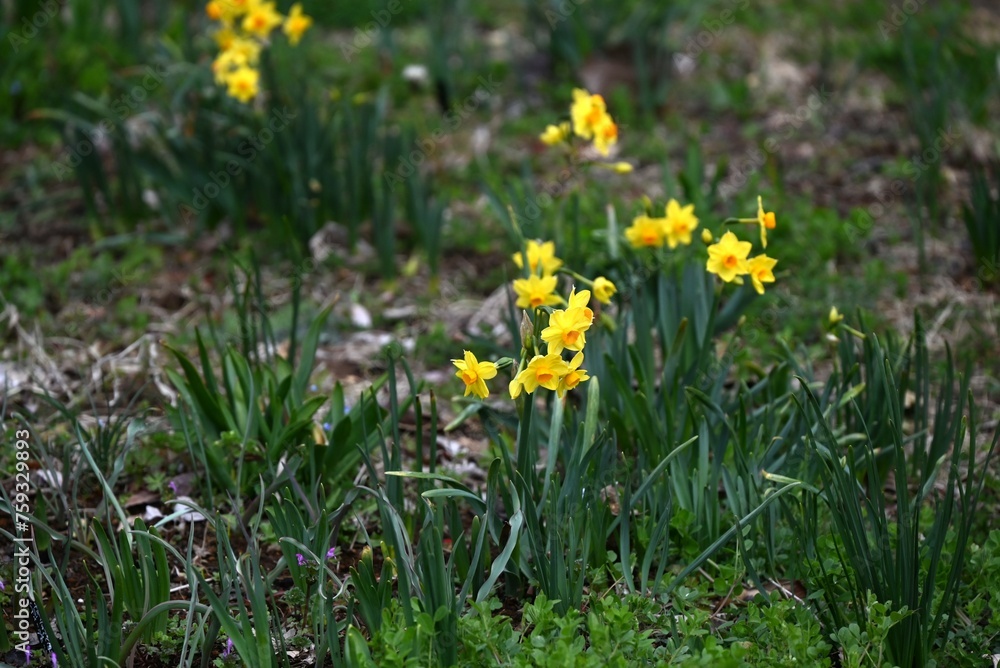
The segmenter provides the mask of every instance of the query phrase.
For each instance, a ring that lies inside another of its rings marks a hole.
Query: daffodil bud
[[[532,322],[526,311],[522,311],[522,317],[519,329],[522,345],[523,348],[528,348],[532,336],[534,331],[534,327]]]
[[[836,307],[837,306],[832,306],[828,316],[828,322],[830,326],[834,326],[845,318],[842,313],[841,315]]]
[[[617,162],[612,165],[612,168],[616,173],[623,174],[631,173],[633,171],[633,167],[629,162],[620,161],[622,162]]]
[[[651,215],[653,211],[653,205],[651,200],[647,195],[643,195],[641,200],[643,204],[644,209],[647,215]]]
[[[710,230],[706,229],[703,229],[701,235],[702,242],[708,245],[712,244],[714,242],[714,238]]]

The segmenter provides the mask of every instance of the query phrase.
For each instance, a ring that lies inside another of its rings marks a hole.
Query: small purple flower
[[[234,649],[234,645],[232,639],[228,637],[225,648],[221,656],[224,658],[229,656],[233,653]]]
[[[5,591],[5,585],[2,579],[0,579],[0,591]]]
[[[51,660],[53,668],[58,668],[57,656],[55,652],[51,652]]]
[[[333,559],[335,556],[335,547],[330,547],[326,554],[326,559]]]
[[[299,566],[305,566],[307,562],[307,561],[303,554],[299,553],[296,554],[297,561]]]
[[[177,486],[176,481],[172,479],[168,484],[168,488],[176,495],[178,490]]]
[[[318,388],[316,384],[312,384],[310,387],[310,391],[313,392],[317,392],[318,390]]]
[[[324,422],[322,425],[323,430],[326,432],[330,432],[332,429],[332,424],[328,422]]]
[[[98,418],[97,422],[99,427],[100,428],[104,428],[106,424],[106,421],[102,418]]]
[[[26,665],[30,664],[31,660],[32,653],[30,647],[25,647],[24,653],[25,655],[25,665]]]

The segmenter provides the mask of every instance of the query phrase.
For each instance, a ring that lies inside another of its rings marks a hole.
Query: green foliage
[[[1000,194],[994,196],[991,191],[997,180],[995,171],[992,178],[989,170],[984,167],[973,170],[970,200],[963,208],[963,216],[968,233],[977,267],[976,274],[982,288],[995,284],[1000,274],[997,269],[1000,264]]]
[[[982,458],[977,457],[978,428],[971,395],[966,404],[961,391],[956,401],[950,382],[944,385],[936,403],[936,419],[926,452],[922,446],[909,455],[905,443],[913,439],[904,431],[903,398],[894,367],[914,365],[917,391],[923,395],[917,414],[918,437],[928,438],[927,422],[930,409],[926,384],[929,372],[927,358],[919,354],[893,363],[893,356],[872,339],[870,349],[871,353],[867,373],[877,372],[870,383],[880,387],[885,444],[880,447],[854,399],[858,392],[845,393],[840,404],[854,407],[864,434],[855,448],[850,439],[836,436],[812,389],[801,408],[817,425],[807,441],[821,463],[822,501],[829,506],[832,525],[841,544],[836,556],[844,562],[850,606],[844,608],[836,598],[829,575],[820,576],[830,620],[858,645],[857,661],[870,643],[878,646],[885,637],[885,656],[899,666],[925,666],[937,644],[945,641],[954,622],[954,613],[972,527],[1000,429]],[[895,481],[896,507],[890,514],[881,488],[886,475],[878,467],[876,447],[884,448]],[[930,526],[923,525],[921,509],[928,500],[942,465],[947,464],[946,490],[933,501]],[[816,545],[817,523],[807,516],[808,538]],[[968,458],[963,462],[963,443],[969,434]],[[953,376],[949,358],[948,381]],[[969,416],[958,419],[966,408]],[[951,558],[943,559],[947,547]]]

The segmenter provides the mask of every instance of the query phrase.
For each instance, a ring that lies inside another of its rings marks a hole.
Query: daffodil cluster
[[[743,284],[743,276],[748,276],[755,290],[760,294],[764,294],[764,283],[773,283],[775,279],[773,272],[777,260],[762,253],[754,257],[749,257],[753,247],[751,242],[741,240],[730,230],[717,240],[708,229],[702,231],[702,238],[708,249],[707,271],[718,276],[725,282]],[[660,248],[666,245],[672,250],[681,245],[691,245],[693,232],[700,222],[694,214],[694,204],[682,206],[672,198],[668,203],[662,217],[651,216],[649,211],[636,217],[625,231],[625,236],[633,248]],[[774,213],[764,211],[762,199],[758,196],[758,214],[756,218],[729,218],[724,223],[751,224],[760,227],[761,248],[767,247],[767,230],[776,228],[776,217]]]
[[[548,146],[554,146],[562,144],[569,144],[573,135],[591,143],[595,150],[603,156],[608,156],[612,147],[618,142],[618,126],[608,112],[604,98],[598,94],[592,94],[583,89],[574,89],[573,94],[573,101],[570,108],[570,120],[547,126],[544,132],[539,135],[539,139]],[[631,172],[632,168],[626,161],[602,165],[621,173]]]
[[[671,249],[675,249],[679,244],[691,245],[691,234],[697,227],[699,222],[694,213],[694,205],[690,204],[682,207],[676,200],[670,199],[665,209],[665,214],[661,217],[654,217],[644,214],[635,218],[631,226],[625,230],[626,238],[634,248],[649,247],[662,247],[665,243]]]
[[[209,17],[220,24],[213,37],[221,50],[211,66],[217,84],[226,86],[227,94],[245,103],[256,97],[259,91],[259,72],[257,68],[261,51],[269,42],[271,33],[280,26],[293,46],[297,45],[303,34],[312,25],[312,19],[303,13],[300,3],[293,5],[288,15],[284,16],[275,9],[275,3],[263,0],[211,0],[204,9]]]
[[[582,368],[587,333],[594,321],[594,312],[589,305],[592,297],[602,304],[609,304],[617,289],[613,282],[603,276],[590,280],[563,268],[563,261],[556,256],[554,243],[529,240],[522,251],[514,254],[513,261],[526,276],[513,281],[513,289],[517,296],[517,306],[529,313],[522,332],[523,352],[514,377],[508,387],[511,398],[516,400],[522,393],[533,394],[539,387],[553,391],[560,397],[589,379],[587,371]],[[485,382],[496,376],[497,370],[512,363],[508,358],[494,362],[480,362],[472,352],[465,351],[463,359],[452,360],[458,371],[455,375],[465,383],[465,393],[485,398],[490,393]],[[574,286],[565,300],[558,292],[560,274],[568,274],[591,288],[577,292]]]

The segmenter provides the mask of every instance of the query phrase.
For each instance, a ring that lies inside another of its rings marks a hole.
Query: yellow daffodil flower
[[[631,226],[625,229],[625,236],[634,248],[647,247],[662,247],[664,240],[664,219],[652,218],[644,214],[635,218]]]
[[[462,380],[465,385],[465,397],[471,393],[481,398],[485,398],[490,394],[485,381],[494,378],[497,374],[497,364],[487,361],[479,362],[473,352],[465,350],[463,359],[452,359],[453,364],[458,368],[456,376]]]
[[[212,19],[221,21],[224,25],[229,25],[236,19],[245,14],[250,10],[257,5],[258,0],[212,0],[206,7],[206,14]]]
[[[221,51],[226,51],[230,49],[233,43],[236,38],[236,34],[229,28],[224,28],[217,31],[213,34],[213,38]]]
[[[589,376],[586,370],[578,368],[582,365],[584,358],[584,353],[578,352],[568,364],[568,371],[560,380],[556,390],[559,397],[563,397],[568,390],[572,390],[578,385],[589,380]]]
[[[274,28],[282,24],[284,18],[275,9],[274,2],[263,2],[251,8],[243,19],[242,26],[243,30],[262,39],[267,37]]]
[[[834,326],[843,320],[844,316],[838,310],[836,306],[832,306],[830,310],[828,317],[828,322],[830,326]]]
[[[776,259],[770,258],[763,254],[751,258],[748,262],[748,271],[754,288],[758,294],[764,294],[764,289],[763,283],[773,283],[775,280],[772,270],[777,263]]]
[[[284,32],[288,38],[290,44],[294,46],[298,44],[303,34],[312,24],[312,18],[304,14],[303,15],[301,3],[295,3],[291,8],[288,16],[285,20],[283,27]]]
[[[594,146],[599,153],[604,156],[608,155],[610,151],[610,147],[617,143],[618,135],[618,128],[609,115],[605,115],[594,128],[593,132],[594,142]]]
[[[776,228],[776,217],[774,212],[765,212],[762,203],[762,197],[758,195],[758,207],[757,222],[760,226],[762,247],[766,249],[767,243],[766,230]]]
[[[707,264],[707,271],[717,275],[725,282],[731,282],[739,276],[749,273],[749,267],[747,259],[753,245],[749,242],[739,241],[735,234],[727,231],[722,237],[719,242],[708,247],[709,258]]]
[[[563,122],[558,125],[548,125],[543,133],[539,137],[544,144],[551,146],[562,143],[569,137],[571,130],[569,122]]]
[[[666,221],[664,226],[666,239],[669,248],[674,249],[680,243],[688,246],[691,242],[691,234],[698,225],[698,219],[694,214],[694,205],[690,204],[683,207],[674,199],[670,199],[666,207]]]
[[[579,308],[584,309],[586,317],[592,320],[593,318],[593,312],[588,307],[591,295],[590,290],[584,290],[578,293],[576,292],[574,287],[568,299],[568,309]]]
[[[218,0],[212,0],[206,5],[205,10],[207,16],[213,20],[221,20],[223,17],[223,8],[222,3]]]
[[[526,279],[518,279],[513,282],[513,287],[518,297],[516,304],[518,308],[524,309],[555,305],[561,303],[561,298],[554,294],[557,284],[557,278],[553,276],[540,277],[535,274]]]
[[[227,86],[227,93],[231,96],[245,103],[251,100],[258,94],[259,88],[259,73],[253,68],[246,66],[240,66],[231,73],[227,78],[225,82]]]
[[[609,304],[612,296],[617,292],[617,288],[613,282],[603,276],[599,276],[593,280],[593,295],[601,304]]]
[[[532,358],[524,370],[518,373],[510,385],[511,397],[515,399],[519,396],[522,390],[530,394],[540,387],[555,391],[558,387],[560,382],[570,371],[569,367],[559,354],[550,353],[545,356],[537,355]]]
[[[525,252],[531,274],[537,274],[540,266],[542,275],[547,276],[554,274],[563,264],[562,260],[555,256],[555,246],[553,241],[545,242],[541,244],[534,240],[527,240]],[[524,257],[521,252],[513,254],[513,260],[517,267],[523,269],[524,265]]]
[[[595,130],[607,117],[606,105],[602,96],[597,94],[591,94],[587,91],[582,89],[574,89],[573,94],[573,102],[571,106],[571,116],[573,133],[586,140],[594,138]]]
[[[581,293],[572,295],[569,300],[569,307],[565,310],[557,310],[552,313],[549,320],[549,326],[542,330],[541,337],[548,345],[548,353],[560,353],[565,349],[576,351],[582,350],[586,342],[585,333],[590,327],[593,321],[593,311],[586,306],[590,296],[590,291],[582,291]]]

